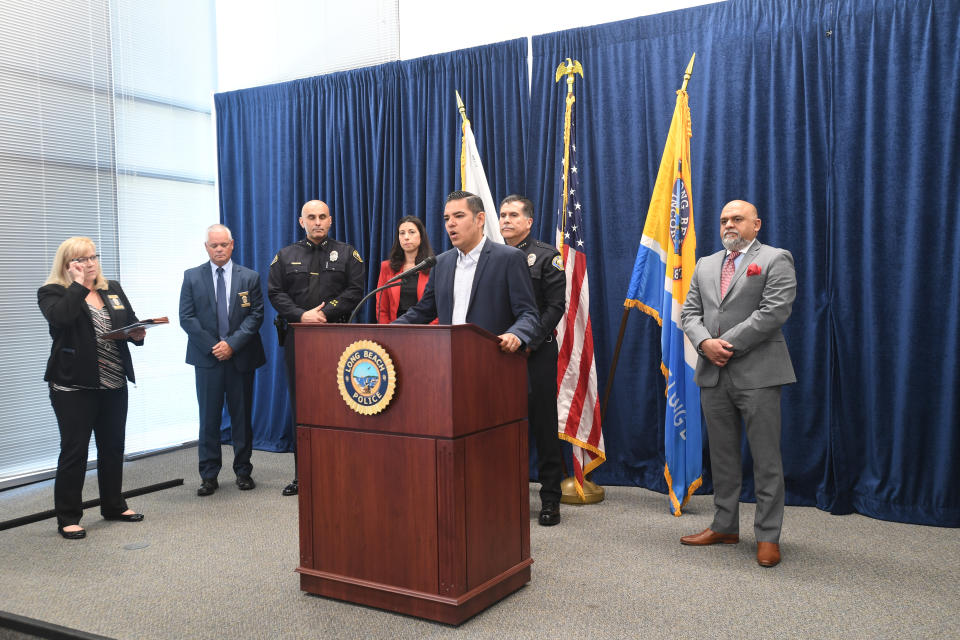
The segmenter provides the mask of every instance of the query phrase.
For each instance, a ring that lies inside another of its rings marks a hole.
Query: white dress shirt
[[[458,255],[454,283],[452,319],[452,324],[466,324],[466,316],[472,289],[472,285],[478,262],[486,237],[482,236],[480,242],[468,253],[464,253],[458,249]]]

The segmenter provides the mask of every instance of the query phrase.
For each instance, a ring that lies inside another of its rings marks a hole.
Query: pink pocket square
[[[746,273],[747,277],[761,274],[761,269],[759,265],[755,263],[748,264],[748,267]]]

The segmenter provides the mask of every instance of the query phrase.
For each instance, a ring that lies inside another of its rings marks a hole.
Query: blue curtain
[[[906,522],[960,527],[960,497],[956,471],[960,462],[960,344],[960,210],[960,5],[932,0],[831,0],[827,1],[734,0],[724,3],[535,37],[527,173],[529,192],[541,211],[557,211],[556,165],[560,147],[563,83],[554,84],[555,67],[567,56],[582,61],[585,77],[577,80],[581,199],[590,244],[591,307],[600,387],[605,389],[628,282],[682,74],[693,51],[698,55],[688,90],[692,115],[693,197],[699,256],[719,250],[718,217],[724,202],[740,197],[756,204],[764,221],[759,240],[794,252],[799,283],[798,298],[785,332],[799,381],[783,391],[783,447],[788,503]],[[594,472],[598,483],[641,485],[663,492],[663,381],[659,371],[659,328],[641,312],[631,312],[604,426],[608,462]],[[743,499],[753,500],[751,461],[746,457]],[[551,240],[554,222],[547,215],[538,227],[541,239]]]
[[[318,196],[332,205],[335,237],[354,244],[368,263],[367,287],[373,286],[397,219],[406,214],[421,215],[437,252],[449,247],[440,218],[444,194],[458,186],[459,120],[452,92],[461,90],[495,198],[524,191],[538,207],[534,230],[543,240],[553,241],[564,84],[554,82],[555,67],[567,56],[582,61],[585,77],[577,80],[580,183],[590,249],[591,310],[601,391],[605,390],[629,278],[682,73],[693,51],[698,55],[689,88],[692,115],[693,201],[700,256],[719,250],[717,215],[725,202],[740,197],[757,203],[763,222],[760,241],[790,249],[796,258],[800,291],[785,332],[800,382],[783,392],[783,444],[788,503],[907,522],[960,527],[960,491],[955,478],[960,459],[960,364],[960,225],[956,224],[960,190],[960,5],[932,0],[733,0],[718,4],[534,37],[532,91],[528,96],[526,42],[521,40],[216,96],[222,220],[236,232],[238,262],[265,271],[276,250],[302,236],[296,221],[302,202]],[[594,474],[600,484],[634,484],[663,492],[663,395],[657,324],[639,312],[631,312],[604,427],[608,460]],[[256,448],[285,451],[286,383],[268,306],[264,334],[270,363],[258,372],[254,415]],[[744,499],[753,499],[750,459],[745,458]]]
[[[424,220],[431,243],[438,253],[450,246],[441,224],[444,196],[459,186],[460,120],[454,93],[458,89],[464,100],[494,194],[525,189],[524,145],[528,104],[527,40],[517,40],[456,52],[216,95],[221,221],[232,229],[236,242],[235,261],[260,271],[266,297],[267,269],[277,250],[304,236],[297,222],[302,203],[316,197],[329,203],[334,220],[330,235],[355,246],[366,261],[368,291],[376,284],[380,264],[391,247],[396,222],[406,214],[418,215]],[[263,336],[269,362],[257,373],[254,409],[254,446],[260,450],[287,451],[292,447],[285,428],[289,415],[283,360],[272,325],[275,313],[267,302]],[[362,310],[359,321],[374,321],[372,303]]]

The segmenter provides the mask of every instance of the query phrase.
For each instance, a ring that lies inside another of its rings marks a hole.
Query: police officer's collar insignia
[[[353,250],[353,256],[357,261],[362,263],[363,261],[360,255],[357,250]]]
[[[337,381],[340,393],[349,408],[362,415],[372,415],[382,412],[390,403],[396,389],[396,374],[391,357],[381,345],[369,340],[361,340],[348,345],[342,354],[337,367]]]
[[[531,253],[527,255],[527,264],[532,267],[535,263],[537,257],[535,253]]]
[[[339,256],[338,251],[334,250],[329,253],[329,259],[332,263],[337,261]]]
[[[552,264],[556,269],[560,271],[564,271],[564,267],[561,255],[557,254],[552,260]]]
[[[516,245],[516,248],[523,250],[529,246],[531,240],[529,234],[528,235],[523,241],[522,241]]]

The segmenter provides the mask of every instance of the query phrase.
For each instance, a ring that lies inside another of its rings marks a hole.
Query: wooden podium
[[[443,326],[295,324],[297,445],[299,458],[300,588],[311,593],[452,624],[461,623],[530,581],[526,363],[522,356],[501,353],[495,337],[474,325]],[[339,363],[350,344],[369,339],[384,348],[393,362],[397,382],[393,399],[383,412],[364,416],[348,406],[338,387]]]

